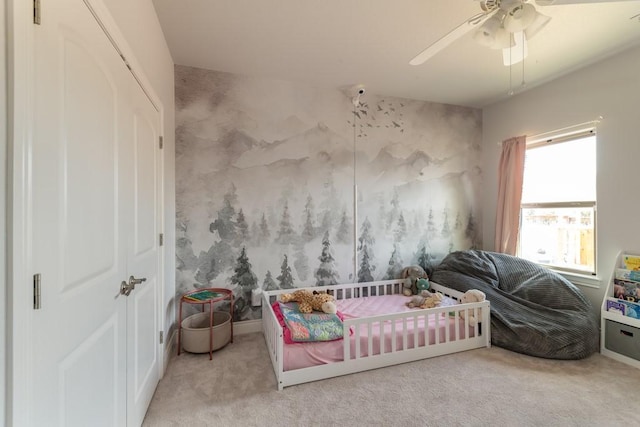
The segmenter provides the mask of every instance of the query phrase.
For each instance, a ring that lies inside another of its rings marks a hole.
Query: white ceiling
[[[153,0],[175,64],[261,77],[301,81],[314,86],[345,89],[363,83],[369,93],[475,107],[482,107],[507,97],[510,86],[510,69],[502,64],[502,52],[479,46],[469,33],[420,66],[409,66],[409,61],[423,49],[481,10],[478,1],[467,0]],[[553,20],[534,38],[529,41],[529,54],[524,63],[525,86],[521,87],[523,64],[515,64],[511,70],[513,89],[518,93],[640,43],[640,1],[614,2],[535,7]]]

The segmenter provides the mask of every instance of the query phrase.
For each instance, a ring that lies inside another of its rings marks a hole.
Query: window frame
[[[597,235],[597,171],[596,174],[595,201],[547,202],[520,203],[517,252],[518,257],[522,255],[522,245],[521,236],[522,224],[525,209],[548,208],[593,208],[593,250],[594,264],[592,270],[582,270],[551,264],[536,262],[538,264],[559,272],[580,275],[597,276],[597,264],[598,255],[597,244],[598,240]],[[539,138],[527,143],[526,150],[534,149],[586,138],[591,137],[595,137],[596,149],[597,150],[597,135],[595,127],[589,127],[589,128],[563,134],[559,134],[553,137]],[[597,160],[597,152],[596,153],[596,162]]]

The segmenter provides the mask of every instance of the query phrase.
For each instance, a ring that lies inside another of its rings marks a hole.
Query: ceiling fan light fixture
[[[551,17],[542,14],[536,11],[536,15],[534,21],[524,30],[527,39],[531,39],[543,28],[551,21]]]
[[[536,18],[537,11],[533,5],[524,3],[525,4],[519,4],[508,11],[504,20],[504,26],[507,31],[514,33],[520,31],[522,31],[532,24]]]
[[[508,32],[508,31],[501,27],[497,31],[494,38],[494,43],[489,47],[492,49],[502,49],[509,48],[516,45],[512,33]]]
[[[483,46],[491,48],[495,45],[498,34],[502,29],[502,17],[496,14],[484,22],[478,29],[474,34],[473,39],[478,43]]]

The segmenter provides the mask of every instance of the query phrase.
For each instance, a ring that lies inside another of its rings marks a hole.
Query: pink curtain
[[[503,141],[499,169],[499,177],[498,200],[496,214],[495,251],[512,255],[516,254],[520,215],[526,145],[526,136],[518,136]]]

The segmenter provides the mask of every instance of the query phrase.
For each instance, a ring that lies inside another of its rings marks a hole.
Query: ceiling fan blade
[[[495,11],[493,10],[489,12],[480,13],[470,18],[421,52],[408,63],[411,65],[418,65],[422,64],[449,45],[473,29],[479,26],[491,16]]]
[[[622,1],[631,1],[629,0],[535,0],[535,3],[540,6],[564,5],[574,4],[597,3],[607,2]]]

